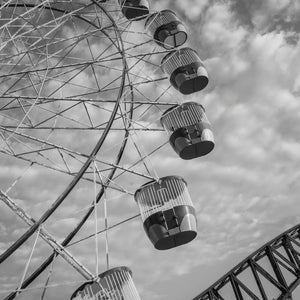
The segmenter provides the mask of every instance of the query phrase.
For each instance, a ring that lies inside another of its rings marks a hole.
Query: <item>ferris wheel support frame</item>
[[[68,263],[86,279],[91,281],[94,277],[93,274],[82,264],[77,260],[75,259],[73,255],[62,246],[51,234],[41,227],[39,230],[39,234],[46,243],[52,247],[54,251],[58,253]],[[0,190],[0,199],[17,215],[29,226],[34,226],[35,220],[30,216],[19,206],[13,200]]]
[[[127,61],[126,60],[124,47],[121,34],[114,20],[106,10],[105,8],[100,5],[103,1],[95,1],[91,0],[91,2],[100,7],[112,23],[121,46],[122,51],[119,53],[122,54],[123,69],[122,78],[122,85],[120,88],[119,93],[114,109],[114,115],[116,115],[116,112],[120,104],[121,99],[125,85],[125,76],[129,82],[128,87],[130,87],[131,101],[127,102],[130,106],[127,119],[128,123],[128,127],[123,128],[125,132],[123,141],[118,154],[115,161],[115,167],[113,167],[102,186],[96,198],[96,203],[98,203],[101,199],[104,194],[106,189],[109,185],[117,170],[117,166],[121,160],[128,141],[128,137],[130,133],[130,129],[134,106],[133,99],[134,101],[133,88],[128,71]],[[54,251],[33,273],[24,280],[19,290],[17,290],[9,294],[4,300],[10,300],[14,299],[18,295],[46,270],[46,269],[53,261],[57,255]],[[61,244],[64,248],[68,245],[80,230],[94,210],[94,206],[91,206],[87,213],[83,217],[74,229],[68,235]],[[115,117],[113,117],[112,124]]]
[[[107,136],[116,116],[120,103],[124,88],[126,75],[127,66],[124,54],[124,47],[118,31],[116,30],[117,35],[119,40],[117,39],[119,52],[122,56],[122,61],[123,67],[120,87],[117,99],[109,119],[105,128],[101,136],[93,150],[88,158],[77,174],[70,183],[67,187],[51,206],[40,218],[36,223],[32,226],[14,243],[3,253],[0,256],[0,264],[3,262],[31,237],[41,224],[45,222],[55,211],[63,202],[73,189],[79,181],[80,179],[89,167],[95,156],[96,156],[104,142]],[[99,29],[98,26],[92,23],[87,20],[89,23]],[[106,13],[108,13],[100,5],[99,7]],[[110,20],[112,18],[109,16]]]
[[[237,265],[211,286],[193,299],[194,300],[226,300],[220,295],[220,291],[224,286],[229,286],[232,292],[232,296],[231,300],[242,300],[244,299],[242,291],[248,295],[252,300],[270,300],[267,295],[265,284],[261,281],[262,276],[267,282],[280,291],[280,294],[271,300],[292,300],[292,293],[300,283],[300,254],[295,248],[295,246],[300,248],[300,224],[299,224],[284,232],[257,250]],[[256,290],[260,292],[259,299],[253,290],[253,288],[248,286],[237,277],[246,269],[251,270],[256,284]],[[267,259],[271,267],[272,271],[260,265],[259,261],[264,258]],[[288,283],[281,268],[295,277],[295,278],[292,282]],[[278,250],[282,250],[286,255],[282,255]],[[275,277],[271,274],[275,274]]]

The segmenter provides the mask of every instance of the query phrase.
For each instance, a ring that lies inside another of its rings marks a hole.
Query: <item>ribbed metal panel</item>
[[[170,76],[174,71],[180,67],[188,65],[194,63],[199,62],[203,63],[202,62],[197,53],[193,49],[189,48],[183,48],[178,50],[170,52],[168,55],[163,58],[162,63],[162,70]]]
[[[72,298],[72,300],[93,300],[97,299],[126,300],[140,300],[139,296],[132,279],[130,270],[125,267],[119,267],[106,272],[104,276],[100,275],[94,283],[88,284],[81,290],[76,293],[75,297]]]
[[[162,10],[164,11],[154,13],[149,16],[146,21],[145,25],[145,29],[152,35],[154,35],[157,29],[162,26],[168,24],[172,22],[177,21],[181,23],[179,19],[177,17],[175,13],[170,10]]]
[[[160,183],[156,182],[151,183],[142,187],[136,194],[136,200],[139,206],[143,222],[150,216],[158,212],[165,211],[174,207],[184,205],[188,205],[194,207],[188,191],[187,186],[184,180],[179,177],[170,176],[162,178]]]
[[[166,112],[161,118],[161,122],[167,132],[170,134],[180,128],[183,128],[188,126],[197,124],[201,122],[209,123],[208,119],[202,106],[195,102],[188,102],[181,105],[175,107],[169,111]]]

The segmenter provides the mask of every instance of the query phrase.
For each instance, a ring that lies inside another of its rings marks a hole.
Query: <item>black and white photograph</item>
[[[1,0],[0,5],[0,300],[300,300],[300,0]]]

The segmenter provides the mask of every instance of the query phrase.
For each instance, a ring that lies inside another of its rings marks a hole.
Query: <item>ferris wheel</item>
[[[167,250],[191,242],[197,236],[196,213],[185,180],[178,174],[158,174],[152,159],[166,148],[175,152],[179,159],[191,160],[209,154],[214,148],[213,133],[204,108],[200,103],[188,101],[188,95],[201,91],[208,83],[208,74],[196,50],[185,45],[188,37],[187,28],[172,10],[154,11],[146,0],[73,1],[69,0],[8,0],[1,3],[0,88],[1,100],[0,111],[1,145],[0,150],[3,169],[8,171],[1,188],[0,198],[5,205],[3,218],[12,225],[11,235],[7,234],[7,247],[0,256],[0,262],[10,278],[15,278],[14,285],[6,283],[2,299],[26,299],[35,295],[42,299],[52,299],[54,294],[51,279],[56,275],[57,261],[62,258],[81,275],[81,281],[76,282],[77,287],[62,285],[57,287],[62,298],[79,299],[140,299],[128,267],[112,266],[110,259],[110,230],[140,216],[146,235],[157,250]],[[101,246],[105,249],[105,270],[100,270],[98,253]],[[96,254],[96,258],[89,259],[88,267],[79,261],[86,251]],[[30,284],[35,280],[42,277],[44,284],[32,292]],[[110,217],[111,210],[120,213],[120,218]],[[34,259],[34,252],[38,252],[45,260]],[[130,211],[133,205],[139,208],[139,214]],[[95,266],[95,273],[89,270],[89,266]],[[129,198],[137,202],[129,205]]]

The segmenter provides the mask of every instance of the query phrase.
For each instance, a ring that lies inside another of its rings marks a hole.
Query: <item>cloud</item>
[[[236,50],[241,42],[245,37],[247,33],[246,29],[238,25],[235,19],[235,17],[230,8],[225,4],[217,3],[210,6],[207,10],[205,14],[202,26],[200,26],[198,31],[201,43],[206,48],[210,49],[209,55],[213,57],[221,55],[230,51],[236,51]]]
[[[179,0],[177,0],[176,3],[176,8],[181,10],[185,15],[188,20],[194,21],[199,20],[200,17],[204,10],[205,9],[209,6],[210,1],[207,0],[199,2],[200,1],[194,0],[190,0],[183,2]]]
[[[168,144],[147,159],[150,176],[180,175],[185,178],[197,212],[198,222],[198,237],[192,243],[167,251],[156,251],[144,233],[140,217],[109,231],[109,238],[111,266],[127,265],[131,268],[142,299],[181,299],[194,296],[228,269],[261,245],[285,229],[299,222],[298,209],[299,181],[300,173],[297,167],[300,159],[299,132],[300,124],[299,105],[300,76],[299,43],[294,32],[298,25],[296,17],[299,11],[296,1],[271,1],[259,2],[188,1],[189,5],[183,5],[183,1],[163,2],[176,10],[190,27],[189,43],[197,49],[208,70],[210,78],[209,86],[201,92],[184,98],[165,81],[135,86],[135,101],[155,100],[159,96],[160,101],[171,102],[193,100],[203,104],[214,131],[217,146],[210,155],[191,161],[181,161]],[[42,214],[71,181],[71,177],[59,174],[43,168],[30,168],[9,194],[36,219]],[[44,225],[60,241],[79,220],[94,199],[94,187],[92,182],[81,181],[76,187],[60,210]],[[129,167],[139,158],[139,151],[146,155],[167,140],[165,132],[137,131],[133,138],[129,138],[128,146],[120,165]],[[109,189],[106,196],[108,200],[109,225],[116,224],[139,212],[132,195]],[[131,70],[134,83],[163,76],[158,66],[164,53],[147,57],[145,64],[136,57],[128,59],[131,66],[138,62],[137,66]],[[2,287],[19,282],[20,276],[32,245],[32,240],[14,256],[16,263],[7,264],[0,275]],[[1,250],[3,250],[27,228],[4,207],[1,216]],[[73,131],[54,135],[53,140],[73,147],[76,151],[89,152],[99,136],[100,132],[78,136]],[[140,129],[144,127],[159,128],[159,118],[167,106],[153,107],[146,110],[139,107],[135,112],[136,128]],[[80,261],[93,271],[95,270],[95,242],[92,238],[67,249]],[[3,188],[8,188],[17,176],[25,171],[27,166],[23,163],[3,158],[0,172]],[[123,132],[114,131],[108,138],[100,152],[99,159],[113,162],[122,141]],[[83,280],[80,276],[59,258],[55,264],[53,283],[63,283]],[[129,173],[115,180],[115,184],[132,193],[149,179]],[[76,77],[73,82],[76,86],[68,86],[64,92],[65,96],[80,91],[78,84],[94,88],[94,78],[90,69]],[[130,33],[123,35],[127,46],[149,38],[142,35],[142,20],[138,25],[132,24],[129,30],[138,30],[138,34]],[[49,290],[48,298],[67,298],[79,284],[66,287],[61,286]],[[65,115],[90,124],[83,103]],[[51,250],[41,241],[38,246],[30,268],[36,266]],[[108,115],[101,109],[87,103],[93,122],[100,124]],[[105,270],[105,237],[102,233],[99,237],[100,272]],[[150,53],[160,49],[156,44],[150,43],[132,50],[130,54]],[[96,231],[93,216],[80,232],[77,239],[84,237]],[[99,204],[99,229],[103,229],[103,204]],[[147,174],[146,167],[141,163],[132,169],[136,172]],[[30,291],[21,299],[29,299],[41,292]],[[103,51],[103,44],[98,48],[95,39],[91,51]],[[69,165],[75,171],[80,167],[70,158]],[[153,9],[167,8],[158,1],[153,4]],[[52,89],[58,85],[59,81],[51,81],[47,88]],[[107,78],[117,76],[115,72],[105,72]],[[96,74],[103,77],[103,70],[100,65]],[[36,284],[43,284],[46,278],[45,274]],[[121,121],[114,123],[116,127],[125,125]],[[93,179],[93,173],[91,168],[88,178]],[[99,162],[99,168],[109,168]],[[10,269],[10,281],[5,273]],[[80,51],[72,53],[81,57]],[[101,108],[111,109],[111,104]],[[59,157],[48,155],[55,160]],[[129,93],[125,100],[130,101]],[[137,150],[133,141],[139,145]]]

